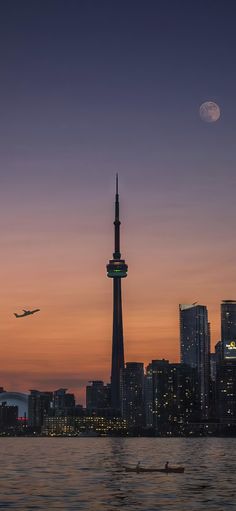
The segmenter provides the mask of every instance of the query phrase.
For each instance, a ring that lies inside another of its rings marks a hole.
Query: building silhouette
[[[6,391],[2,390],[4,391],[0,394],[0,406],[2,402],[6,402],[7,406],[14,406],[18,407],[18,419],[27,419],[28,415],[28,395],[24,393],[20,392],[10,392]]]
[[[224,300],[221,304],[221,340],[223,341],[227,341],[236,340],[236,301],[234,300]]]
[[[7,433],[8,432],[10,433],[12,430],[14,433],[17,428],[18,412],[18,406],[7,405],[7,403],[3,401],[0,405],[0,433],[3,432]]]
[[[200,403],[199,398],[197,369],[185,364],[171,363],[167,360],[163,359],[161,360],[154,360],[147,366],[145,380],[145,405],[146,427],[154,430],[156,434],[172,434],[183,433],[186,425],[192,421],[199,418]]]
[[[37,432],[41,430],[45,416],[57,417],[76,416],[81,414],[81,411],[79,405],[75,406],[75,399],[74,394],[67,393],[67,389],[61,388],[54,391],[46,391],[30,390],[30,393],[28,401],[28,405],[29,427]]]
[[[216,344],[215,349],[216,370],[215,389],[215,414],[220,426],[220,432],[224,434],[235,434],[236,428],[236,300],[223,300],[221,304],[221,340]]]
[[[221,340],[217,342],[215,346],[215,350],[216,364],[219,365],[220,361],[229,360],[236,360],[236,300],[223,300],[221,304]]]
[[[210,371],[210,326],[208,322],[208,316],[207,307],[204,305],[199,305],[195,304],[187,305],[183,304],[179,305],[180,321],[180,345],[181,363],[186,364],[193,368],[197,369],[199,384],[201,409],[202,413],[202,418],[207,418],[209,413],[209,393]]]
[[[44,391],[42,392],[34,389],[30,390],[30,394],[28,400],[28,408],[29,426],[36,431],[40,431],[43,423],[44,416],[49,414],[51,408],[51,404],[53,399],[53,392]]]
[[[121,388],[121,403],[122,417],[126,420],[129,427],[132,428],[142,428],[144,425],[144,364],[139,362],[130,362],[126,363],[125,367],[122,371]]]
[[[68,393],[67,394],[67,389],[61,388],[53,392],[53,399],[51,405],[53,410],[53,414],[56,415],[60,416],[73,415],[75,414],[75,398],[74,394]]]
[[[121,279],[127,276],[128,267],[126,264],[124,259],[121,259],[120,246],[120,230],[119,207],[118,178],[118,174],[116,177],[115,214],[114,229],[114,249],[113,258],[107,266],[107,276],[113,279],[113,325],[112,348],[111,386],[111,408],[119,413],[121,410],[120,381],[121,375],[121,371],[124,367],[124,350],[123,331],[122,308],[121,285]]]
[[[106,415],[111,411],[110,404],[110,384],[104,385],[104,382],[99,380],[94,380],[89,382],[89,385],[86,386],[86,409],[88,413],[99,415]]]
[[[90,437],[103,435],[116,436],[126,436],[128,431],[127,424],[124,418],[118,417],[107,417],[92,415],[78,417],[74,416],[45,416],[43,421],[42,434],[48,436],[65,436],[69,435]]]
[[[236,431],[236,357],[235,360],[223,360],[217,364],[216,379],[216,415],[221,424],[226,424],[229,426],[234,426]]]

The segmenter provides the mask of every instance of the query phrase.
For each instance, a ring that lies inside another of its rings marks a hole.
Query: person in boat
[[[136,469],[138,473],[140,468],[141,463],[139,460],[136,466]]]
[[[169,468],[169,464],[168,460],[165,464],[165,470],[168,470]]]

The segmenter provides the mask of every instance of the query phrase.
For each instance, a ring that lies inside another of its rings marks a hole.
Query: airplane
[[[36,309],[31,311],[29,310],[24,310],[23,308],[23,314],[19,314],[15,313],[14,314],[16,318],[27,317],[25,316],[31,315],[35,313],[40,311],[40,309]]]

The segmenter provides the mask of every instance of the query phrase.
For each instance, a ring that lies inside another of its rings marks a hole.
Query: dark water
[[[205,509],[215,511],[236,510],[236,439],[167,439],[77,438],[0,438],[1,458],[0,481],[0,510],[48,510],[121,511],[200,511]],[[167,460],[174,464],[184,465],[187,471],[183,474],[147,474],[125,473],[121,468],[126,464],[136,463],[140,459],[144,466],[162,467]]]

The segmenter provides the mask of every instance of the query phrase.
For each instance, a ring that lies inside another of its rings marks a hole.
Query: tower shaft
[[[111,380],[111,394],[112,408],[118,411],[121,409],[120,396],[120,381],[121,371],[124,367],[124,351],[123,332],[122,309],[121,284],[121,278],[113,278],[113,326],[112,349],[112,357]]]

